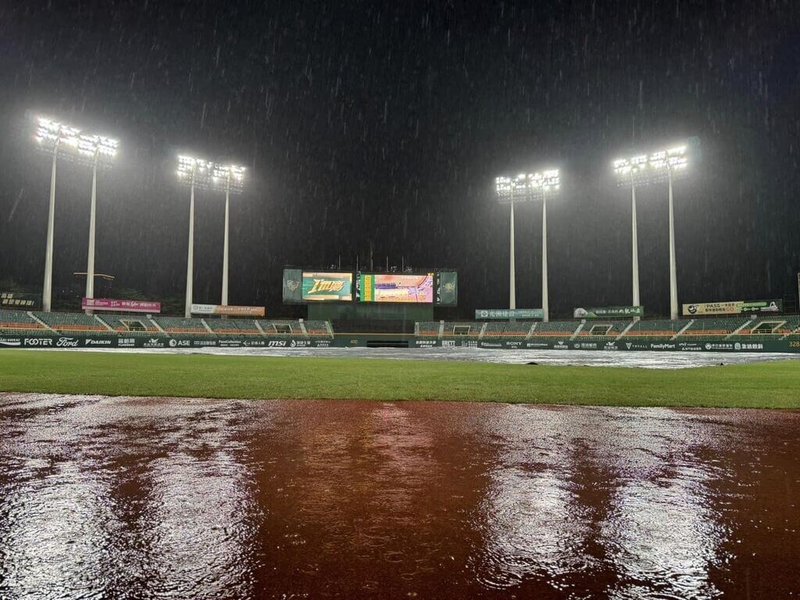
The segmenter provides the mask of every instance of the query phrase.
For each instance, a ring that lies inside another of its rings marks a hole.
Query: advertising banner
[[[161,304],[157,302],[129,300],[106,299],[98,298],[92,299],[83,297],[81,305],[83,311],[88,309],[100,311],[129,312],[140,313],[157,314],[161,312]]]
[[[298,304],[303,302],[302,295],[302,269],[284,269],[283,274],[283,291],[282,296],[284,304]]]
[[[434,299],[433,288],[433,273],[415,275],[405,274],[360,274],[359,285],[360,283],[360,302],[432,304]]]
[[[540,320],[544,318],[544,313],[543,309],[475,309],[475,320],[487,319],[504,320],[518,319],[523,320]]]
[[[437,273],[435,278],[436,290],[435,304],[439,306],[457,306],[458,286],[457,272],[453,271],[443,271]]]
[[[771,300],[755,301],[736,301],[709,303],[683,304],[682,311],[684,316],[728,315],[759,313],[772,313],[774,314],[783,312],[783,302],[780,298]]]
[[[332,301],[339,302],[352,301],[353,297],[352,291],[353,277],[352,273],[324,272],[302,272],[302,302],[328,302]]]
[[[191,311],[194,314],[223,316],[246,317],[264,317],[266,312],[264,307],[252,306],[218,305],[200,304],[192,304]]]
[[[16,292],[0,292],[0,308],[15,310],[35,310],[39,307],[41,296],[37,294],[33,294]]]
[[[574,308],[574,318],[579,319],[618,318],[644,317],[644,307],[640,306],[610,306],[612,307],[582,308]]]

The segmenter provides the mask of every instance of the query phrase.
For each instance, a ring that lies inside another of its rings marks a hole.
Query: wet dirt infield
[[[717,598],[792,598],[800,594],[800,411],[631,409],[527,406],[502,404],[196,400],[0,394],[0,598]]]

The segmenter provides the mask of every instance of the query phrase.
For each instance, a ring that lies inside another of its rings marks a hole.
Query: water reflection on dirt
[[[0,598],[112,597],[117,598],[318,598],[322,597],[429,598],[499,597],[536,598],[642,598],[789,597],[800,588],[800,508],[796,502],[800,481],[800,412],[692,411],[432,403],[271,402],[47,396],[0,394]]]

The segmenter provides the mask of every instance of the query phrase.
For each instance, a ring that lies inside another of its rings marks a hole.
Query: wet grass
[[[333,399],[481,401],[528,403],[634,406],[800,408],[800,362],[793,361],[661,371],[632,368],[541,366],[452,362],[330,358],[298,358],[272,357],[28,351],[4,349],[0,354],[0,391],[84,394],[262,399]]]

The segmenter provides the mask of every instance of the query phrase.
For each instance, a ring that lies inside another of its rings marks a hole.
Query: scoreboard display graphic
[[[360,274],[359,285],[361,302],[433,304],[434,300],[434,273],[425,274]]]

